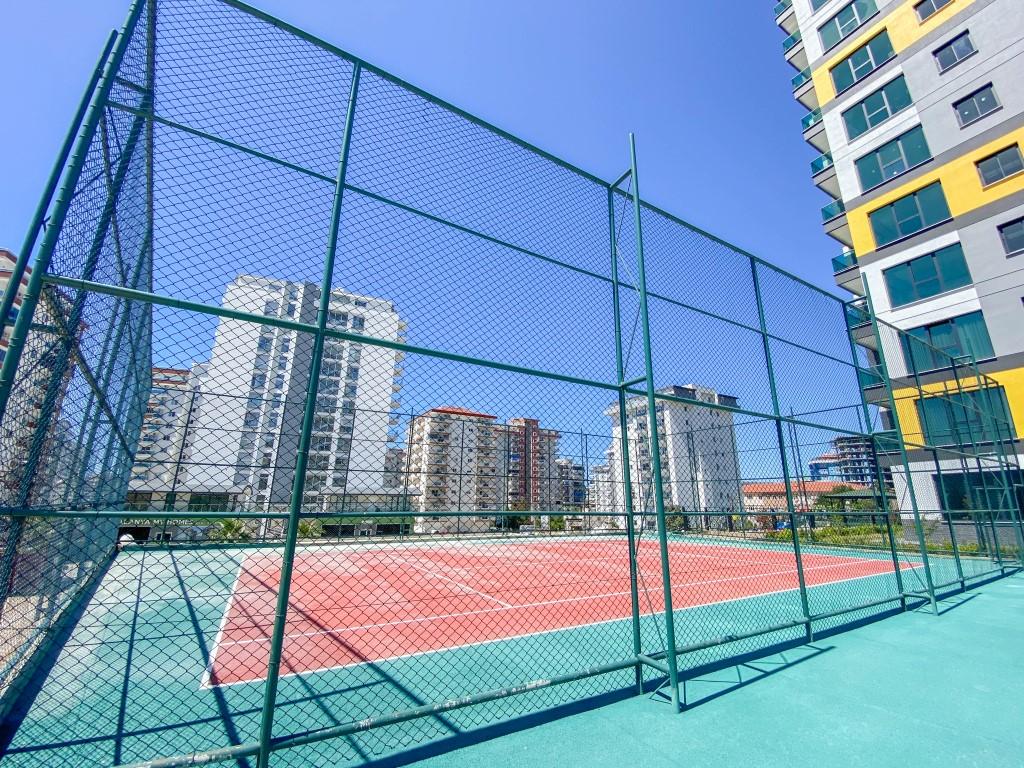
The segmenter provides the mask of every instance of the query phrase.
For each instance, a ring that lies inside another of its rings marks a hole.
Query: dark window
[[[988,84],[965,98],[953,104],[961,126],[967,126],[999,108],[1000,105],[994,92],[992,85]]]
[[[1021,151],[1018,145],[1013,145],[977,162],[977,166],[983,185],[990,185],[1021,172],[1024,168],[1024,158],[1022,158]]]
[[[923,2],[918,3],[915,7],[918,17],[922,22],[944,7],[952,2],[952,0],[923,0]]]
[[[901,338],[905,360],[909,370],[919,372],[949,367],[953,358],[970,355],[976,360],[991,358],[994,353],[982,312],[978,311],[908,330]]]
[[[833,47],[846,38],[862,25],[870,17],[877,13],[877,8],[875,0],[855,0],[846,5],[819,28],[819,35],[824,49],[827,50]]]
[[[992,442],[1000,437],[1004,439],[1015,432],[1005,392],[1004,387],[992,387],[985,389],[925,398],[916,402],[917,408],[926,442],[931,445],[969,445],[973,443]]]
[[[999,231],[1005,252],[1009,255],[1013,255],[1024,252],[1024,217],[999,226]]]
[[[940,72],[945,72],[977,51],[967,31],[960,35],[938,49],[933,53],[939,68]]]
[[[901,198],[869,214],[869,217],[876,241],[876,246],[880,247],[920,231],[950,218],[950,213],[940,181],[934,183]]]
[[[908,107],[912,102],[904,77],[901,75],[842,113],[848,137],[853,140],[897,113]]]
[[[893,140],[878,147],[875,151],[856,161],[856,166],[863,190],[868,190],[930,159],[931,155],[921,126],[917,126]]]
[[[885,270],[884,275],[892,306],[897,307],[971,284],[971,278],[960,243],[956,243],[950,246]]]
[[[842,92],[866,77],[895,55],[887,30],[884,31],[856,50],[830,70],[834,86],[837,93]]]

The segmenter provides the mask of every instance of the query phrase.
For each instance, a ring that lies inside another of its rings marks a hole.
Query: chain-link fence
[[[557,159],[372,66],[234,0],[142,0],[104,56],[5,294],[0,503],[0,699],[6,719],[5,758],[11,765],[360,764],[400,752],[407,758],[608,696],[641,692],[679,708],[682,680],[718,663],[804,641],[848,623],[935,601],[936,593],[1015,568],[1022,554],[1016,434],[1002,387],[965,359],[874,320],[868,307],[843,301],[640,200],[633,144],[627,173],[610,183]]]

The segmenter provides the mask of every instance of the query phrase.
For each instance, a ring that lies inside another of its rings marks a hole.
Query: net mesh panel
[[[744,654],[766,652],[820,633],[1004,572],[1021,557],[1020,474],[1003,383],[889,325],[644,203],[640,207],[647,292],[642,293],[632,180],[611,187],[373,68],[228,3],[215,0],[164,0],[144,4],[91,137],[50,257],[2,422],[0,697],[9,718],[5,760],[14,765],[124,764],[245,744],[236,762],[255,765],[291,510],[298,521],[273,720],[274,765],[357,764],[398,752],[463,744],[467,732],[642,686],[663,698],[669,624],[674,627],[680,673],[689,678]],[[648,409],[642,300],[647,300],[655,408]],[[325,277],[336,194],[341,194],[334,264]],[[451,701],[488,692],[491,700],[454,708]]]

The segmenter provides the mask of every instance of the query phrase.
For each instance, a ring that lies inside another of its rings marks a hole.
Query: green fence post
[[[789,518],[791,522],[796,572],[797,572],[802,613],[806,622],[806,634],[807,642],[813,642],[812,621],[801,550],[796,529],[796,514],[791,477],[782,424],[781,411],[770,345],[770,341],[756,260],[750,259],[750,263],[755,300],[758,312],[760,332],[773,409],[775,426]]]
[[[296,456],[296,463],[283,551],[280,577],[268,664],[268,670],[261,719],[258,760],[258,768],[268,768],[269,764],[273,731],[273,720],[288,609],[290,586],[305,485],[305,474],[311,437],[331,294],[338,238],[341,225],[341,212],[361,69],[361,65],[357,62],[353,69],[339,160],[325,263],[320,290],[317,325],[310,365],[303,419]]]
[[[617,400],[618,404],[621,451],[622,480],[629,560],[633,652],[636,657],[642,653],[636,548],[635,524],[632,494],[630,457],[624,381],[625,375],[622,346],[616,227],[614,211],[614,190],[608,187],[608,205],[614,327],[616,370],[618,386]],[[643,692],[643,679],[642,664],[638,661],[635,671],[636,683],[638,694]]]
[[[879,364],[890,404],[894,429],[907,481],[907,490],[919,544],[926,582],[927,593],[933,612],[938,616],[938,609],[924,531],[914,485],[914,481],[892,385],[887,366],[885,351],[866,276],[861,276],[869,315],[878,348]]]
[[[958,580],[962,591],[966,588],[961,556],[952,518],[952,507],[950,503],[937,447],[932,446],[931,451],[941,503],[945,506],[946,510],[940,512],[945,517],[950,538]],[[915,386],[923,396],[925,391],[921,380],[916,358],[914,354],[915,345],[919,345],[923,349],[927,343],[907,334],[907,348],[909,355],[905,354],[907,366],[914,379]],[[927,409],[922,406],[919,410],[919,416],[923,435],[927,435],[929,431]]]
[[[871,462],[878,474],[879,486],[879,495],[882,500],[882,511],[886,518],[886,530],[889,537],[889,549],[893,559],[893,570],[896,576],[896,587],[899,591],[899,600],[903,610],[906,610],[906,591],[903,587],[903,571],[899,564],[899,553],[896,548],[896,536],[893,528],[892,511],[889,507],[889,496],[886,492],[886,484],[879,460],[879,453],[878,436],[871,433],[868,437],[871,444]]]
[[[659,437],[648,307],[642,229],[642,214],[636,157],[635,138],[632,132],[629,137],[637,263],[639,300],[644,354],[649,438],[651,446],[652,479],[662,570],[668,654],[666,658],[672,690],[671,697],[673,708],[678,712],[680,705],[680,697],[671,585],[671,576],[667,536]]]

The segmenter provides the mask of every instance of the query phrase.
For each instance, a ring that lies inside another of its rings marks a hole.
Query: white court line
[[[512,604],[494,597],[448,577],[412,562],[403,559],[399,559],[391,562],[396,562],[404,564],[422,572],[432,577],[448,582],[465,591],[493,601],[507,608],[517,607]]]
[[[468,648],[526,638],[629,620],[629,615],[600,621],[520,634],[488,640],[479,641],[438,649],[420,651],[367,661],[352,662],[333,666],[279,674],[281,678],[333,671],[354,667],[390,662],[446,651]],[[674,614],[712,606],[798,591],[798,587],[726,599],[675,609]],[[811,589],[886,575],[886,572],[842,579],[807,587]],[[262,683],[266,678],[260,677],[246,680],[215,684],[209,687],[226,687],[256,683]],[[641,618],[664,615],[665,610],[642,614]],[[923,565],[916,565],[900,570],[915,570],[923,567]],[[894,596],[893,601],[900,599]]]
[[[567,598],[516,605],[505,603],[506,608],[493,608],[427,616],[419,616],[407,619],[362,625],[341,627],[297,633],[289,633],[284,636],[289,639],[296,639],[306,637],[340,635],[344,633],[383,628],[492,613],[500,613],[510,609],[527,609],[631,595],[631,590]],[[795,569],[783,571],[753,574],[745,576],[723,578],[697,582],[685,582],[672,585],[672,589],[700,586],[784,575],[795,574]],[[235,641],[227,641],[224,645],[245,645],[268,642],[269,636]],[[808,571],[846,567],[846,563],[814,566],[803,570]],[[637,590],[646,593],[661,593],[662,587],[641,588]],[[839,580],[814,586],[822,586],[843,581]],[[745,596],[753,597],[773,592]],[[886,575],[885,572],[868,576]],[[780,591],[791,591],[792,588]]]
[[[207,689],[213,687],[210,681],[217,651],[221,646],[222,639],[238,589],[239,583],[245,564],[248,559],[248,554],[246,554],[239,565],[225,609],[210,653],[209,660],[201,679],[200,690]]]

